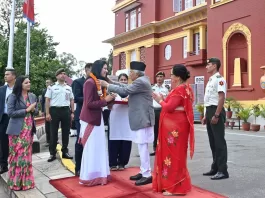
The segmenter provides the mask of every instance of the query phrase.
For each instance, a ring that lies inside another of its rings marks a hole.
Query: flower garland
[[[101,85],[99,81],[95,75],[91,73],[90,72],[90,77],[93,79],[96,84],[97,88],[97,92],[100,97],[100,99],[104,99],[106,97],[107,93],[107,90],[104,86],[103,91],[102,93]]]

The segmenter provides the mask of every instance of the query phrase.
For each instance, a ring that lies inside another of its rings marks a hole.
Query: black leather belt
[[[206,106],[206,108],[217,108],[217,106],[213,105],[209,106]]]
[[[69,106],[51,106],[51,108],[61,109],[70,108]]]

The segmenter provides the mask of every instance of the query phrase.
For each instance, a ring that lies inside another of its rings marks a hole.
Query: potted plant
[[[252,108],[254,119],[254,124],[251,125],[251,130],[255,132],[256,132],[260,130],[260,125],[258,124],[256,124],[256,118],[260,116],[261,114],[261,112],[259,104],[255,105],[253,105]]]
[[[226,113],[226,117],[229,119],[231,119],[233,112],[231,111],[231,107],[234,101],[235,101],[234,98],[230,97],[229,97],[227,98],[226,98],[225,102],[227,109]]]
[[[245,131],[249,131],[250,129],[250,123],[248,121],[249,117],[253,114],[251,113],[252,109],[250,108],[243,108],[238,112],[237,116],[241,119],[243,120],[242,127],[243,130]]]
[[[260,109],[261,111],[260,115],[264,120],[265,118],[265,106],[264,105],[260,105]],[[264,128],[265,130],[265,126],[264,124]]]
[[[200,114],[200,120],[202,120],[204,116],[204,105],[202,104],[197,104],[196,107],[197,110]]]
[[[231,106],[235,114],[235,117],[239,119],[240,119],[238,115],[238,114],[243,108],[243,107],[238,101],[234,101]]]

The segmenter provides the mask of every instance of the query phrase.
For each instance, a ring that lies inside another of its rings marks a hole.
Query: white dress
[[[134,136],[133,132],[130,128],[128,114],[128,105],[124,104],[114,104],[111,110],[109,121],[110,125],[110,132],[109,139],[112,140],[121,140],[132,141]],[[117,97],[116,96],[115,101],[121,101],[121,98],[118,94]]]
[[[102,185],[106,184],[110,178],[109,162],[108,157],[106,141],[105,130],[104,126],[103,115],[101,117],[101,126],[93,126],[81,120],[80,121],[81,126],[80,133],[80,138],[82,138],[83,147],[83,152],[81,164],[79,183],[88,186]],[[84,140],[87,138],[87,141]]]

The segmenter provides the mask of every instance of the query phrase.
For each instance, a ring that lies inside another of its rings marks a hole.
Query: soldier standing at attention
[[[153,104],[155,115],[154,135],[153,150],[154,152],[150,154],[150,156],[154,156],[156,151],[157,142],[159,129],[159,122],[161,110],[161,105],[159,104],[154,100],[153,99]],[[156,75],[156,82],[158,82],[154,85],[152,87],[153,92],[158,93],[156,94],[160,94],[165,98],[168,94],[169,92],[167,87],[165,87],[164,83],[165,73],[161,71],[159,71]]]
[[[56,150],[58,135],[59,124],[61,123],[62,133],[62,158],[73,159],[73,157],[69,155],[68,150],[69,137],[70,125],[74,117],[74,97],[72,92],[72,88],[65,83],[65,71],[62,67],[61,69],[57,70],[55,76],[56,74],[57,82],[53,86],[49,86],[45,95],[46,99],[46,117],[47,121],[51,121],[51,134],[49,147],[50,153],[50,157],[47,162],[53,162],[56,158]],[[70,111],[71,108],[71,113]],[[71,115],[71,120],[70,118]]]
[[[224,106],[226,95],[227,88],[226,87],[226,82],[224,78],[220,75],[219,71],[221,64],[220,60],[216,58],[211,58],[207,60],[207,65],[206,67],[207,71],[211,76],[208,82],[206,87],[204,100],[205,110],[205,115],[202,120],[202,124],[206,124],[207,128],[208,135],[213,158],[213,162],[211,166],[211,170],[209,172],[202,174],[205,176],[212,176],[211,179],[213,180],[217,180],[229,178],[229,175],[227,169],[227,146],[225,138],[225,125],[224,125],[226,117]]]

